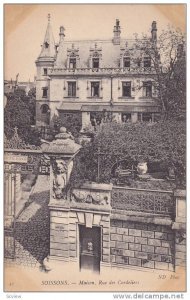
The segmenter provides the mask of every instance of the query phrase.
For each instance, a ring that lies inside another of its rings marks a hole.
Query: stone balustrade
[[[127,68],[79,68],[73,69],[59,68],[55,68],[51,70],[51,75],[96,75],[118,75],[137,74],[155,74],[155,71],[153,67],[129,67]]]

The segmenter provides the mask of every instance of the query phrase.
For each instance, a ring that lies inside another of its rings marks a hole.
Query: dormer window
[[[76,58],[73,58],[73,57],[69,59],[69,68],[72,69],[76,69]]]
[[[126,68],[130,68],[130,57],[124,57],[123,60],[123,67]]]
[[[89,67],[93,69],[93,71],[97,71],[98,72],[101,67],[102,53],[102,49],[98,47],[97,43],[95,43],[94,47],[91,47],[90,49],[89,66]]]
[[[49,47],[49,43],[47,42],[45,42],[45,48],[48,48]]]
[[[79,49],[74,47],[76,46],[73,44],[72,43],[72,47],[67,49],[67,62],[66,64],[68,69],[72,69],[74,70],[78,68],[79,64],[79,52],[78,54]]]
[[[99,58],[93,58],[92,61],[92,68],[94,68],[98,69],[99,67]]]

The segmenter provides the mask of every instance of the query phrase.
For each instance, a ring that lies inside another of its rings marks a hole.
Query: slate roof
[[[68,49],[71,50],[73,49],[76,50],[78,49],[79,62],[77,68],[89,68],[89,60],[90,54],[94,51],[89,50],[92,49],[100,54],[102,59],[101,64],[101,68],[115,68],[119,67],[120,57],[121,52],[122,54],[122,49],[128,50],[132,49],[132,46],[135,40],[125,39],[121,39],[120,45],[114,45],[111,39],[109,40],[91,40],[69,41],[63,41],[59,46],[57,57],[55,63],[55,68],[66,68],[67,64]],[[97,50],[94,50],[96,46]],[[126,46],[126,41],[127,43],[127,49]]]
[[[41,52],[38,58],[38,59],[44,57],[50,57],[54,58],[56,54],[55,42],[53,34],[51,25],[49,19],[48,23],[45,36],[44,39],[44,43],[43,41]],[[46,42],[48,46],[47,48],[46,46]]]

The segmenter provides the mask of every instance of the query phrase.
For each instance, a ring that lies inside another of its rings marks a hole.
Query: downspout
[[[112,83],[113,76],[111,75],[110,79],[111,77],[111,93],[110,102],[110,106],[111,118],[111,120],[113,116],[112,115],[113,111],[112,113],[113,103],[113,90],[112,92],[113,86],[113,81]]]
[[[109,77],[111,78],[111,95],[110,100],[111,104],[110,102],[111,106],[113,101],[112,86],[112,82],[113,76]]]

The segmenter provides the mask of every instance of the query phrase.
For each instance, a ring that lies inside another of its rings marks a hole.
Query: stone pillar
[[[131,121],[132,123],[136,123],[138,120],[138,113],[131,113]]]
[[[175,271],[178,272],[182,272],[185,270],[186,264],[186,195],[184,190],[177,190],[174,192],[174,196],[176,200],[176,216],[175,221],[172,227],[173,230],[175,230]]]
[[[62,127],[59,134],[56,135],[55,140],[50,143],[44,144],[42,150],[44,153],[50,157],[50,200],[49,204],[50,216],[50,257],[44,260],[44,264],[46,268],[52,269],[53,267],[52,261],[57,260],[69,261],[70,257],[76,256],[76,222],[76,216],[73,216],[70,210],[70,200],[68,196],[68,185],[73,166],[73,160],[75,156],[78,152],[80,150],[81,146],[75,143],[73,138],[71,134],[66,131],[66,128]]]
[[[113,112],[114,121],[118,122],[116,123],[121,123],[122,122],[121,117],[121,113],[119,112]]]
[[[16,173],[15,178],[16,183],[15,184],[16,188],[15,186],[15,197],[16,203],[20,200],[21,194],[21,175],[20,173]]]
[[[83,129],[89,126],[90,124],[91,126],[90,117],[90,112],[82,112],[82,129]]]
[[[56,258],[62,258],[62,259],[67,261],[69,258],[69,240],[68,236],[69,226],[69,220],[68,211],[62,211],[61,208],[50,207],[50,256]]]

